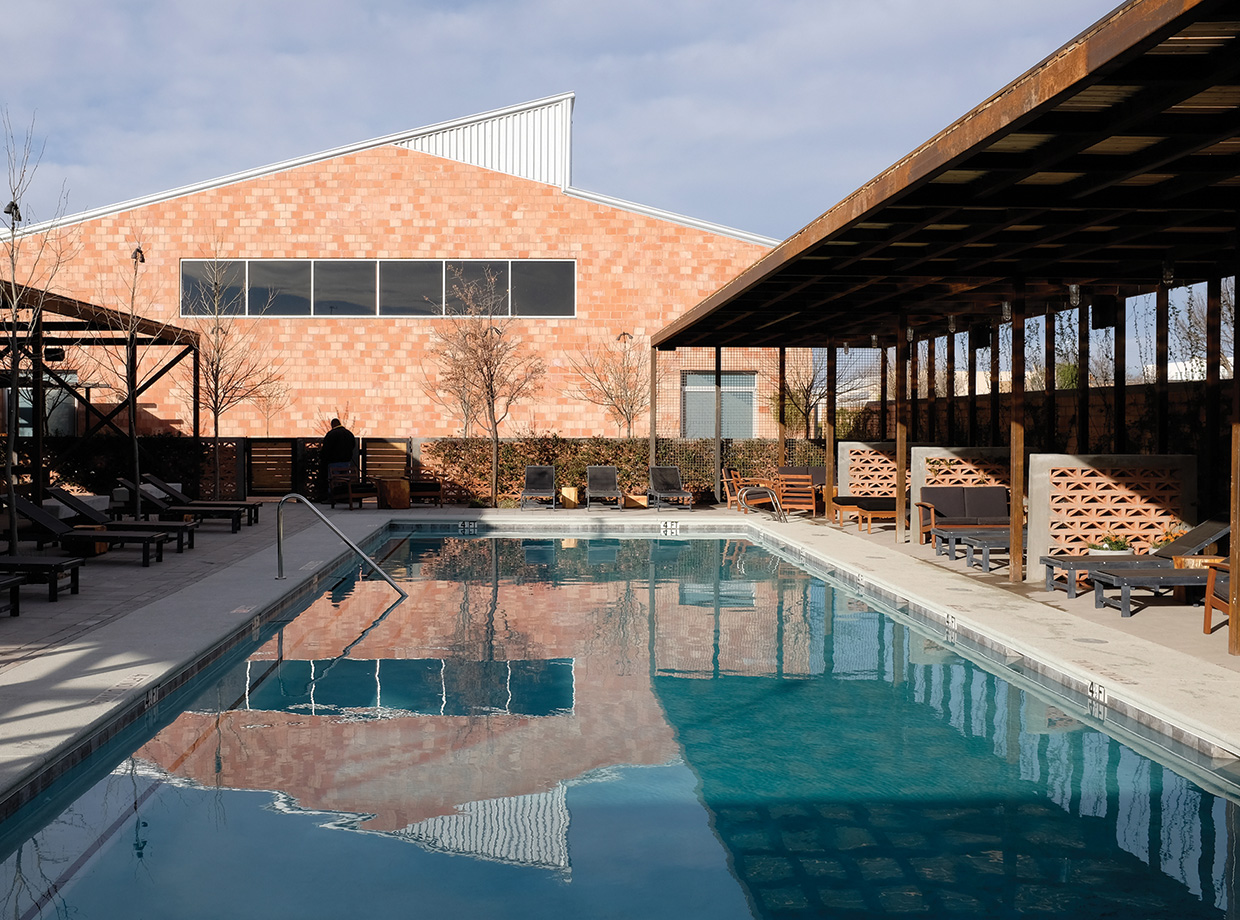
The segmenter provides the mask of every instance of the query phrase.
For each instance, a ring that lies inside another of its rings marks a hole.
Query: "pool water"
[[[0,838],[0,908],[11,917],[617,917],[1223,917],[1231,905],[1237,807],[1078,721],[1068,708],[1016,688],[849,593],[741,540],[414,539],[392,540],[376,554],[411,597],[397,606],[383,582],[346,579],[267,639],[138,750],[113,752],[116,767],[34,835]]]

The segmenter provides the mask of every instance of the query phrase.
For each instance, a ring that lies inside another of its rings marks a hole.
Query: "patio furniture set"
[[[68,514],[63,518],[52,510],[18,496],[13,505],[19,519],[29,527],[29,535],[40,554],[0,555],[0,590],[9,589],[8,610],[11,617],[20,615],[20,586],[29,583],[48,585],[48,600],[55,603],[64,587],[72,594],[80,593],[80,571],[88,558],[116,549],[135,547],[141,549],[141,563],[144,567],[163,560],[165,544],[173,543],[178,554],[194,547],[195,533],[205,518],[227,519],[236,533],[244,516],[249,524],[256,523],[261,502],[251,501],[197,501],[152,474],[145,474],[142,488],[137,490],[142,502],[142,517],[136,520],[123,517],[132,508],[128,501],[116,502],[107,497],[77,495],[59,487],[48,488],[49,496]],[[41,553],[48,545],[55,545],[69,555],[55,556]],[[132,496],[136,486],[125,479],[119,482]],[[10,541],[23,539],[22,531],[8,536]],[[7,507],[7,500],[0,498],[0,507]],[[158,520],[150,521],[152,513]]]
[[[678,466],[650,466],[649,471],[649,485],[647,491],[647,508],[680,508],[692,511],[693,493],[684,489]],[[623,510],[626,496],[619,486],[617,466],[593,465],[587,467],[587,482],[585,492],[585,506],[588,512],[595,503]],[[526,467],[523,487],[519,497],[519,507],[523,509],[531,506],[557,508],[558,494],[554,465],[533,465]]]

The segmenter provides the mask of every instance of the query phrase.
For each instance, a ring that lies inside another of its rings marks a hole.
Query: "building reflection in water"
[[[313,604],[135,754],[149,786],[267,791],[280,814],[326,816],[330,828],[414,843],[426,850],[569,877],[586,844],[570,847],[576,784],[632,767],[688,763],[725,863],[758,915],[812,915],[824,909],[867,915],[922,910],[983,915],[1025,910],[1085,915],[1126,908],[1140,915],[1212,916],[1231,905],[1235,807],[1086,727],[1063,710],[1016,689],[872,609],[864,601],[740,540],[441,540],[394,541],[382,555],[389,574],[411,581],[409,601],[390,611],[391,589],[379,582],[345,582]],[[66,841],[114,824],[121,801],[115,798],[91,821],[78,816],[45,838]],[[124,826],[148,838],[136,792]]]

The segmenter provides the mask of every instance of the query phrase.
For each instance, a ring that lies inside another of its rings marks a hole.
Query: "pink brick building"
[[[192,316],[193,281],[208,264],[232,272],[249,316],[228,321],[250,327],[260,350],[278,365],[289,390],[288,405],[267,420],[255,405],[242,404],[222,417],[224,436],[316,436],[332,415],[342,415],[359,436],[434,437],[461,434],[461,418],[432,398],[438,369],[427,353],[435,327],[457,321],[442,314],[455,269],[477,273],[481,260],[493,267],[508,287],[511,332],[538,352],[547,368],[539,394],[514,408],[503,434],[556,432],[567,437],[619,433],[603,409],[574,395],[580,380],[570,361],[585,348],[606,346],[627,331],[644,353],[648,336],[765,254],[773,240],[574,189],[570,180],[572,94],[381,138],[77,215],[31,231],[68,235],[74,251],[51,286],[54,291],[99,306],[128,311],[135,246],[142,248],[134,311],[158,321],[199,330],[208,319]],[[189,431],[192,414],[184,383],[171,374],[144,395],[145,427]],[[108,368],[82,365],[79,375],[107,383]],[[436,296],[435,277],[448,279]]]

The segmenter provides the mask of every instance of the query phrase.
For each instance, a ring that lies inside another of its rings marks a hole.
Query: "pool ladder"
[[[280,499],[277,509],[277,580],[284,579],[284,534],[283,517],[285,501],[294,500],[303,503],[310,510],[384,580],[399,593],[402,599],[407,598],[408,594],[369,556],[326,517],[309,499],[297,493],[289,493]]]
[[[766,486],[747,486],[740,489],[738,493],[738,504],[747,511],[770,514],[771,518],[777,522],[788,522],[787,513],[783,510],[776,492],[773,488]],[[769,507],[760,507],[750,503],[750,496],[756,496],[763,495],[769,502]]]

